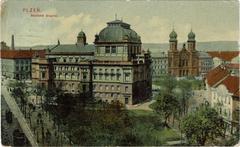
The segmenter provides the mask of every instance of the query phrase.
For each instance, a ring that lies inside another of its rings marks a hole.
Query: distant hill
[[[239,50],[239,46],[237,41],[213,41],[209,42],[197,42],[196,45],[196,49],[200,51],[233,51],[237,51]],[[142,47],[146,50],[148,49],[152,52],[154,53],[156,52],[167,51],[169,48],[169,44],[167,43],[143,43]],[[181,49],[183,45],[183,43],[178,43],[178,49]]]
[[[208,42],[197,42],[196,48],[200,51],[235,51],[239,50],[238,42],[236,41],[212,41]],[[152,52],[154,53],[158,52],[167,51],[169,48],[169,44],[167,43],[143,43],[142,46],[142,48],[146,50],[148,49]],[[56,45],[35,45],[37,46],[27,47],[15,47],[18,49],[31,49],[29,48],[36,49],[43,49],[50,48]],[[179,43],[178,45],[178,49],[181,49],[183,45],[183,43]]]

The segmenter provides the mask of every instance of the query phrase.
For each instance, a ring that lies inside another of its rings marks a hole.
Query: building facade
[[[212,57],[208,55],[208,53],[200,51],[198,56],[199,56],[199,76],[201,77],[205,77],[205,76],[214,66],[213,58]]]
[[[141,48],[141,40],[139,35],[135,31],[130,28],[130,25],[120,20],[116,20],[107,23],[107,27],[100,31],[99,35],[95,35],[94,45],[88,45],[86,42],[86,37],[85,33],[81,31],[78,35],[76,44],[65,45],[61,45],[60,42],[53,48],[48,51],[45,59],[33,59],[33,68],[36,67],[35,73],[31,74],[35,76],[33,76],[34,83],[41,83],[42,85],[53,86],[57,86],[66,92],[75,93],[88,93],[97,100],[106,101],[106,102],[119,101],[125,104],[131,105],[139,102],[151,97],[151,58],[149,52],[144,52]]]
[[[215,67],[216,67],[222,64],[236,63],[240,63],[238,62],[239,60],[240,52],[238,51],[208,51],[207,53],[213,58],[214,66]]]
[[[177,39],[177,34],[174,30],[170,33],[169,37],[170,37],[169,43],[168,58],[168,73],[173,76],[179,77],[192,76],[199,76],[199,60],[198,53],[196,49],[196,46],[195,35],[192,31],[188,34],[187,49],[185,43],[180,51],[177,47],[178,42]]]
[[[168,74],[168,57],[167,53],[163,52],[159,53],[161,54],[153,54],[152,57],[152,76],[153,80],[157,80],[157,77],[158,79],[161,75],[165,75]]]
[[[232,75],[226,67],[222,65],[219,66],[213,69],[206,75],[206,79],[205,84],[206,82],[207,97],[209,98],[208,101],[212,107],[216,109],[216,110],[224,119],[227,132],[232,133],[238,130],[239,128],[239,97],[240,99],[239,90],[239,76]]]
[[[36,51],[30,50],[1,50],[1,70],[2,76],[7,78],[21,80],[30,80],[31,78],[31,60],[34,54],[38,54],[42,56],[44,56],[44,51],[42,50],[34,50]]]

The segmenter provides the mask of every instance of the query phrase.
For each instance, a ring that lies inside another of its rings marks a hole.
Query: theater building
[[[58,40],[58,44],[54,47],[48,50],[46,54],[46,58],[39,58],[37,57],[32,60],[32,69],[33,80],[35,84],[40,84],[47,87],[54,86],[61,87],[62,90],[68,93],[86,93],[98,100],[109,102],[116,101],[131,105],[139,102],[151,97],[151,84],[152,86],[151,78],[151,57],[149,51],[144,51],[141,47],[141,38],[135,31],[130,28],[130,25],[120,20],[113,20],[115,21],[108,22],[106,27],[100,31],[100,33],[95,35],[95,39],[94,44],[91,45],[87,44],[87,39],[86,34],[82,31],[78,34],[76,44],[62,44]]]

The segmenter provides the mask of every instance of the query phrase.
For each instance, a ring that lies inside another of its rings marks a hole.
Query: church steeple
[[[196,46],[195,34],[192,30],[192,28],[190,32],[188,35],[188,42],[187,40],[188,44],[188,50],[190,51],[194,51]]]
[[[169,35],[170,39],[169,38],[170,47],[171,52],[172,51],[177,50],[177,34],[174,29],[174,27],[172,31]]]

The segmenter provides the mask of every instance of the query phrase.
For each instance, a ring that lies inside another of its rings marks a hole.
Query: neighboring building
[[[66,92],[77,93],[89,93],[96,99],[108,102],[115,101],[119,101],[125,104],[129,104],[131,105],[139,102],[151,97],[151,58],[149,52],[144,52],[141,48],[141,40],[139,35],[131,29],[129,24],[125,23],[120,20],[117,20],[107,23],[107,27],[100,31],[99,35],[95,35],[94,45],[88,45],[86,42],[86,37],[85,33],[81,31],[78,35],[76,44],[64,45],[60,45],[60,42],[46,54],[46,58],[44,59],[37,58],[33,59],[33,80],[35,84],[39,83],[48,86],[57,86]]]
[[[177,47],[178,42],[177,39],[177,34],[174,30],[169,34],[170,39],[169,41],[170,47],[168,51],[168,73],[173,76],[179,77],[192,76],[199,76],[199,60],[198,53],[196,49],[196,47],[195,34],[191,31],[188,35],[187,48],[186,48],[184,43],[183,46],[181,50],[178,50]]]
[[[239,62],[239,58],[240,52],[238,51],[208,51],[207,53],[213,58],[214,66],[215,67],[219,66],[221,64],[225,64],[232,63],[232,61],[238,60]]]
[[[4,41],[1,41],[1,50],[9,50],[10,49]]]
[[[240,72],[240,64],[238,63],[231,63],[229,64],[224,65],[226,66],[226,67],[232,75],[239,76]]]
[[[200,51],[198,56],[199,56],[199,74],[201,77],[205,77],[205,76],[208,72],[209,71],[214,67],[212,66],[214,66],[212,57],[208,55],[208,53]]]
[[[44,50],[39,50],[35,51],[31,50],[1,50],[1,68],[2,76],[13,79],[22,80],[22,79],[29,80],[31,79],[31,60],[34,54],[38,54],[42,56],[44,56]]]
[[[32,79],[34,84],[39,84],[43,86],[52,87],[52,86],[61,88],[64,92],[69,93],[74,93],[74,94],[82,92],[86,94],[91,94],[92,88],[92,62],[94,58],[94,52],[95,48],[94,45],[87,45],[86,41],[86,37],[85,33],[81,31],[78,35],[76,44],[65,44],[61,45],[59,41],[57,45],[51,49],[46,53],[46,58],[34,58],[32,61],[33,75]]]
[[[152,76],[153,80],[155,80],[161,76],[161,75],[165,75],[168,74],[168,57],[167,53],[163,52],[162,52],[159,54],[156,53],[152,55]]]
[[[240,96],[239,85],[239,78],[240,77],[231,75],[227,68],[225,66],[221,65],[211,70],[206,76],[206,83],[205,81],[208,95],[207,93],[209,99],[207,100],[209,101],[211,106],[217,110],[220,115],[224,118],[226,125],[227,131],[232,133],[238,129],[239,119],[238,120],[239,114],[239,100]]]

